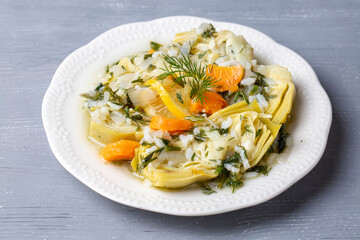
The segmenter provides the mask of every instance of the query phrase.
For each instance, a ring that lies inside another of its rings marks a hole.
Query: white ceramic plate
[[[308,173],[319,161],[325,149],[332,118],[332,113],[330,101],[313,70],[307,62],[294,52],[279,44],[259,31],[238,24],[219,22],[201,18],[181,16],[163,18],[148,22],[140,22],[119,26],[104,33],[85,46],[75,51],[62,62],[55,74],[43,100],[42,113],[43,122],[51,149],[61,164],[73,175],[93,190],[106,197],[122,204],[152,211],[175,215],[193,216],[217,214],[252,206],[266,201],[276,196],[288,188]],[[219,30],[230,30],[237,34],[242,34],[255,50],[255,56],[262,64],[277,64],[288,67],[293,76],[293,80],[296,86],[297,94],[294,105],[294,112],[296,119],[291,132],[293,145],[289,151],[286,163],[274,165],[268,176],[246,180],[244,186],[233,194],[229,191],[224,190],[212,195],[203,195],[199,189],[194,187],[176,191],[164,191],[144,185],[140,180],[131,175],[126,166],[117,167],[110,164],[106,165],[98,159],[98,149],[86,139],[88,127],[88,119],[86,111],[82,110],[80,94],[94,87],[99,75],[103,72],[106,65],[115,62],[122,57],[134,53],[147,50],[151,39],[165,44],[170,41],[175,33],[188,30],[197,26],[203,22],[210,22]]]

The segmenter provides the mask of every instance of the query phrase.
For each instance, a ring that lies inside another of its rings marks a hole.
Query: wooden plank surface
[[[1,0],[0,5],[0,239],[206,239],[360,239],[360,147],[360,106],[359,102],[360,82],[360,1],[270,1],[205,1],[167,1],[163,0],[153,1],[51,1]],[[322,84],[329,95],[333,106],[333,122],[326,151],[319,164],[304,178],[278,197],[260,205],[226,214],[204,217],[177,217],[148,212],[121,205],[104,198],[91,190],[70,175],[57,161],[49,148],[41,120],[41,104],[43,96],[57,67],[67,55],[108,29],[123,24],[138,21],[144,21],[171,15],[190,15],[243,24],[259,30],[303,56],[314,68]]]

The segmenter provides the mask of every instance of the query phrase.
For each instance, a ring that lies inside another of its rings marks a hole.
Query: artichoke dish
[[[80,95],[86,99],[84,105],[90,117],[89,139],[104,147],[98,156],[109,162],[131,161],[131,167],[134,173],[152,186],[162,188],[181,188],[199,182],[203,187],[204,193],[209,194],[221,188],[230,188],[233,192],[243,184],[244,175],[249,172],[266,175],[269,169],[261,162],[269,152],[282,152],[288,135],[283,130],[288,121],[295,95],[295,89],[290,72],[284,67],[276,65],[259,65],[253,54],[254,50],[244,37],[227,30],[217,31],[212,24],[204,23],[195,29],[176,34],[171,42],[166,44],[150,41],[149,50],[122,58],[117,62],[106,67],[104,76],[94,90]]]

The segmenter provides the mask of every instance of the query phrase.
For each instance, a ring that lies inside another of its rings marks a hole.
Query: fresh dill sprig
[[[183,53],[181,57],[171,57],[163,54],[164,59],[168,64],[169,66],[165,65],[165,68],[160,68],[165,72],[157,77],[157,79],[162,80],[168,77],[172,78],[175,83],[183,87],[187,83],[191,86],[190,97],[192,99],[196,102],[200,102],[202,104],[207,97],[205,95],[211,88],[215,87],[215,79],[206,73],[207,67],[200,64],[190,59],[189,55],[185,56],[184,57]]]

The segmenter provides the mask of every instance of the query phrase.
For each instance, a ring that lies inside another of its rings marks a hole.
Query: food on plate
[[[93,91],[81,94],[86,100],[84,104],[90,115],[89,139],[105,147],[100,151],[100,157],[109,162],[130,161],[133,172],[155,187],[168,188],[180,188],[196,183],[202,183],[204,193],[210,194],[221,188],[230,188],[233,192],[243,184],[244,177],[250,172],[266,175],[269,170],[262,160],[271,152],[282,152],[289,138],[284,128],[288,121],[295,95],[295,89],[291,75],[285,67],[274,65],[258,65],[253,53],[253,49],[244,37],[225,30],[217,31],[212,24],[203,23],[196,29],[176,34],[171,43],[165,44],[151,41],[148,51],[121,58],[118,62],[106,67],[105,76]]]

